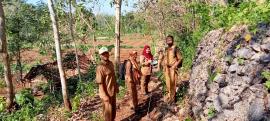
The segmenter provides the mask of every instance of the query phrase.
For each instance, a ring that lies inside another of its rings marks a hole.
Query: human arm
[[[131,82],[132,80],[131,75],[132,77],[131,71],[131,67],[132,65],[130,61],[127,61],[125,69],[126,69],[126,78],[127,80],[125,81]]]
[[[151,63],[152,60],[147,60],[145,58],[143,55],[140,56],[140,63],[142,66],[148,66]],[[145,61],[146,60],[146,61]]]
[[[178,48],[174,48],[176,49],[176,60],[172,67],[174,69],[176,69],[179,64],[181,63],[182,59],[182,55],[179,49]]]
[[[163,53],[161,52],[160,51],[158,58],[158,69],[156,70],[160,71],[161,69],[162,64],[164,57]]]
[[[96,82],[99,86],[99,94],[100,98],[106,101],[109,100],[109,96],[108,95],[107,90],[104,83],[105,79],[105,77],[103,76],[105,76],[103,72],[102,71],[102,67],[100,66],[98,66],[96,70]]]

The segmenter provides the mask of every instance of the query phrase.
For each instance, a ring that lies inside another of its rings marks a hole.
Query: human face
[[[151,52],[150,48],[147,48],[146,51],[147,54]]]
[[[100,55],[101,59],[101,60],[108,61],[109,59],[109,52],[105,52]]]
[[[166,38],[166,41],[167,45],[171,47],[173,45],[173,41],[171,37],[167,37],[169,38]]]

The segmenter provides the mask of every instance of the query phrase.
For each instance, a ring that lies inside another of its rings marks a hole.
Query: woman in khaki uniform
[[[137,94],[136,83],[140,80],[138,80],[140,75],[138,75],[139,73],[138,74],[139,68],[139,66],[136,60],[137,58],[137,53],[138,52],[134,51],[129,54],[130,55],[129,59],[126,64],[126,71],[125,78],[126,84],[128,88],[128,94],[130,98],[131,96],[132,100],[130,100],[130,103],[131,109],[135,111],[136,113],[138,110],[138,98]]]
[[[99,95],[103,103],[103,112],[105,120],[106,121],[114,121],[116,114],[116,93],[120,92],[119,91],[118,84],[117,86],[115,74],[114,67],[113,63],[109,60],[109,53],[107,48],[106,47],[102,47],[99,51],[100,57],[101,57],[101,61],[97,67],[96,72],[96,82],[99,86]]]
[[[145,44],[144,49],[142,55],[140,57],[141,73],[142,73],[141,82],[141,88],[142,94],[147,95],[149,93],[148,90],[148,84],[150,80],[151,76],[152,70],[151,62],[153,61],[153,55],[151,53],[150,46],[146,45]]]

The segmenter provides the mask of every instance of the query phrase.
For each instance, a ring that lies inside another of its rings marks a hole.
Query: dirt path
[[[117,110],[116,121],[177,121],[178,119],[177,113],[180,109],[175,105],[171,106],[163,102],[162,87],[161,83],[157,78],[153,77],[152,79],[151,77],[151,81],[149,84],[149,91],[152,92],[148,95],[150,96],[145,96],[140,93],[140,91],[138,91],[139,106],[139,113],[135,113],[131,110],[129,105],[128,102],[130,100],[128,96],[126,96],[122,99],[117,99]],[[82,102],[79,110],[73,114],[71,120],[90,120],[89,117],[92,120],[99,120],[92,116],[99,115],[102,117],[102,111],[101,102],[97,95],[96,96],[96,97],[92,99],[87,99],[83,101]]]

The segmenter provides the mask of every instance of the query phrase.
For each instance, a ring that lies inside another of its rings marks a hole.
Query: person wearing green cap
[[[97,67],[96,72],[96,82],[99,86],[99,95],[103,103],[103,113],[105,120],[106,121],[114,121],[114,120],[116,116],[116,93],[120,92],[119,91],[119,88],[117,83],[116,80],[115,74],[114,67],[113,63],[109,60],[109,52],[107,48],[105,47],[103,47],[99,49],[99,53],[101,60]]]

